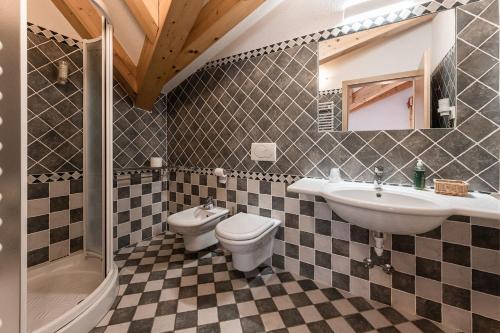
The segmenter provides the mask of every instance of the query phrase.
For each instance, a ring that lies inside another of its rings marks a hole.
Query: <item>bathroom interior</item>
[[[93,332],[253,332],[500,332],[500,13],[498,0],[286,0],[0,0],[0,296],[0,333]]]

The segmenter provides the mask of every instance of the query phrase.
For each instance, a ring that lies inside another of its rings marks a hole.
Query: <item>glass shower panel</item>
[[[103,38],[98,38],[84,43],[84,166],[84,194],[85,250],[87,255],[95,255],[104,261],[105,207],[105,167],[104,123],[105,119],[103,97],[104,78],[103,71],[104,67],[103,60]]]
[[[24,326],[26,286],[26,193],[27,171],[26,142],[27,134],[25,125],[27,121],[26,96],[27,87],[26,78],[26,39],[25,2],[15,1],[0,1],[0,332],[17,332],[24,331]]]

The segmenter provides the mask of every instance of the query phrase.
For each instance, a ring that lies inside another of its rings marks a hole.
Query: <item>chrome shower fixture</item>
[[[58,68],[57,83],[57,84],[64,85],[67,83],[69,74],[69,64],[68,62],[64,60],[59,60],[57,68]]]

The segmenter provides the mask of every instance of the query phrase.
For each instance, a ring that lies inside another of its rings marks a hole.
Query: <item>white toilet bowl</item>
[[[183,236],[185,247],[187,251],[195,252],[215,244],[218,243],[214,230],[217,224],[227,217],[229,211],[223,208],[215,207],[211,209],[205,209],[200,206],[182,211],[169,216],[166,220],[170,230]]]
[[[232,253],[233,267],[240,271],[247,272],[256,268],[266,260],[272,256],[273,250],[273,242],[278,226],[282,223],[278,220],[251,214],[239,213],[223,221],[216,226],[215,234],[221,245]]]

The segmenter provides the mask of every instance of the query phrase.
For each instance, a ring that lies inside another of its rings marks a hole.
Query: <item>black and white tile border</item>
[[[70,180],[74,180],[83,179],[83,171],[76,171],[72,172],[49,173],[42,174],[38,174],[28,175],[28,184],[44,183],[61,181]]]
[[[377,17],[366,19],[362,21],[335,27],[277,43],[260,48],[244,52],[238,54],[208,62],[203,68],[204,69],[218,66],[263,55],[301,45],[330,39],[384,25],[397,22],[416,17],[434,13],[470,3],[476,2],[480,0],[438,0],[436,1],[431,1],[408,8],[403,9],[388,13]]]
[[[322,90],[321,90],[318,92],[319,96],[329,95],[342,93],[342,89],[340,88],[336,88],[338,89]]]
[[[161,168],[149,168],[145,167],[143,168],[138,168],[123,170],[116,170],[114,171],[114,175],[115,177],[125,175],[144,174],[157,173],[162,172],[169,169],[167,167]]]
[[[233,177],[243,179],[261,180],[277,182],[290,184],[302,178],[301,176],[297,176],[282,174],[265,173],[257,172],[240,171],[232,170],[226,170],[227,177]],[[200,168],[192,167],[194,168],[178,167],[170,167],[168,171],[172,173],[179,172],[187,172],[196,174],[207,175],[214,175],[214,169],[208,168]]]
[[[49,39],[52,39],[59,43],[64,43],[70,46],[75,46],[81,49],[83,46],[81,41],[74,39],[53,31],[36,25],[32,23],[28,22],[28,30],[36,34],[41,35]]]

